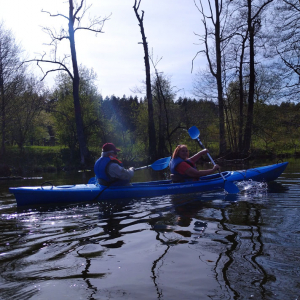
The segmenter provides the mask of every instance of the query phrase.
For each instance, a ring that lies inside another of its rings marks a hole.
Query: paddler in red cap
[[[102,148],[102,153],[100,158],[96,162],[94,166],[94,171],[99,184],[107,186],[116,185],[126,185],[130,184],[130,181],[134,174],[134,168],[125,169],[121,161],[117,159],[117,155],[120,149],[116,148],[113,143],[105,143]]]

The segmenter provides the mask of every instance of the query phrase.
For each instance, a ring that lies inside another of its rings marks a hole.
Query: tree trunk
[[[243,78],[243,67],[244,59],[245,45],[246,39],[243,39],[242,50],[240,57],[239,68],[239,116],[238,120],[239,124],[238,135],[238,139],[239,151],[242,152],[243,150],[243,135],[244,117],[243,113],[244,109],[244,97]]]
[[[153,161],[157,158],[156,149],[156,138],[154,122],[153,109],[153,105],[151,85],[151,81],[150,68],[149,57],[148,46],[144,30],[143,23],[144,11],[142,11],[142,16],[139,15],[138,10],[141,0],[139,0],[138,6],[136,6],[136,0],[133,7],[137,18],[139,22],[140,29],[142,37],[142,42],[144,50],[144,55],[145,53],[144,59],[146,75],[146,94],[148,102],[148,123],[149,145],[149,161]]]
[[[1,139],[2,137],[1,146],[1,154],[4,155],[6,151],[5,150],[5,140],[6,122],[5,103],[4,83],[3,76],[2,61],[1,63],[0,61],[0,90],[1,108]]]
[[[222,78],[222,67],[221,65],[222,61],[221,48],[220,27],[220,23],[219,0],[215,0],[216,17],[215,30],[216,57],[217,71],[216,75],[218,94],[219,117],[219,150],[220,154],[224,154],[226,152],[227,148],[226,140],[225,135],[225,128],[224,105],[223,93]]]
[[[252,14],[252,5],[251,0],[248,0],[248,18],[247,20],[248,24],[249,40],[250,62],[250,69],[249,88],[248,103],[247,118],[245,127],[244,136],[243,150],[244,154],[248,153],[250,149],[253,121],[254,98],[255,78],[255,62],[254,58],[255,54],[254,49],[254,27],[251,16]]]
[[[159,106],[158,125],[158,149],[157,153],[159,157],[163,157],[164,156],[165,142],[165,138],[163,122],[163,121],[162,102],[160,92],[158,87],[158,83],[156,81],[157,89],[157,98]]]
[[[73,12],[74,8],[73,4],[73,0],[69,0],[69,31],[70,47],[72,60],[73,72],[74,77],[73,78],[73,97],[74,101],[75,119],[78,139],[80,151],[81,161],[80,161],[82,166],[85,166],[87,157],[89,156],[89,151],[87,147],[84,133],[83,122],[82,118],[80,101],[79,96],[79,83],[80,81],[77,61],[75,44],[74,27],[74,19]]]

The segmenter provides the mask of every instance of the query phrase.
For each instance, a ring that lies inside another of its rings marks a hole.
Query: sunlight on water
[[[268,189],[268,184],[265,182],[260,182],[252,181],[250,178],[250,180],[238,182],[236,184],[240,190],[240,192],[247,194],[256,194],[267,193]]]

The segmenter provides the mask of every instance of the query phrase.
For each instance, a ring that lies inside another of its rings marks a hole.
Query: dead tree
[[[225,133],[225,124],[224,103],[222,73],[225,70],[222,70],[222,63],[223,57],[222,48],[224,52],[224,47],[223,43],[229,38],[223,36],[223,30],[222,25],[225,26],[226,25],[222,24],[221,18],[223,11],[223,0],[219,1],[220,0],[207,0],[209,9],[209,15],[204,11],[203,0],[199,0],[199,5],[197,5],[196,0],[194,0],[195,5],[199,11],[202,16],[202,22],[204,26],[204,35],[198,35],[200,40],[204,45],[205,49],[198,52],[195,57],[200,53],[204,53],[208,62],[210,72],[216,80],[217,86],[217,94],[219,110],[219,148],[220,154],[224,154],[226,152],[227,148]],[[210,48],[210,39],[214,40],[214,51],[212,52]],[[212,29],[208,27],[210,21],[212,25]]]
[[[257,32],[260,30],[261,24],[261,16],[267,5],[274,1],[272,0],[266,0],[261,4],[257,3],[252,0],[247,0],[246,6],[247,8],[247,23],[248,27],[247,29],[249,36],[249,81],[248,100],[248,104],[247,115],[244,133],[243,149],[244,153],[248,153],[250,149],[251,143],[252,132],[254,113],[254,94],[256,77],[255,72],[255,41]]]
[[[64,71],[69,75],[73,83],[73,97],[77,135],[80,151],[80,162],[82,166],[85,166],[86,162],[89,157],[89,151],[86,142],[84,131],[83,119],[82,118],[79,91],[79,81],[80,81],[76,51],[75,42],[75,33],[80,30],[85,30],[97,33],[102,33],[103,26],[108,17],[103,18],[97,17],[89,20],[89,24],[86,26],[82,25],[82,20],[86,12],[91,6],[86,7],[85,0],[80,0],[79,6],[76,0],[69,0],[69,13],[66,15],[59,13],[53,14],[47,11],[42,10],[42,12],[49,14],[50,17],[65,18],[68,22],[68,29],[61,28],[59,32],[47,27],[42,28],[51,38],[50,46],[54,46],[53,57],[50,59],[46,59],[45,54],[39,59],[33,59],[28,61],[36,61],[38,66],[40,67],[44,74],[42,80],[50,73],[56,71]],[[59,43],[65,39],[69,41],[71,55],[66,55],[66,53],[63,58],[57,58],[57,48]],[[57,67],[44,72],[41,65],[43,63],[52,64]],[[72,71],[67,67],[68,59],[71,59]]]
[[[138,20],[142,37],[142,42],[144,50],[144,55],[145,53],[144,59],[146,75],[146,93],[148,104],[148,123],[149,145],[149,160],[152,161],[154,160],[152,159],[156,159],[156,138],[154,122],[152,94],[151,83],[150,67],[149,58],[148,45],[145,34],[144,29],[143,23],[144,15],[144,11],[142,11],[141,17],[138,11],[140,6],[141,0],[138,1],[136,0],[135,1],[133,8],[135,12],[136,16]]]

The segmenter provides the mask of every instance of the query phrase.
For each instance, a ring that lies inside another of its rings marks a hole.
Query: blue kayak
[[[54,186],[49,185],[45,186],[25,187],[13,187],[8,189],[15,196],[18,206],[37,204],[47,204],[60,203],[100,201],[115,199],[142,198],[155,197],[165,195],[209,192],[220,191],[224,190],[225,186],[225,182],[220,174],[212,174],[214,175],[203,176],[199,181],[190,181],[179,183],[174,183],[170,180],[166,180],[147,182],[139,182],[126,186],[113,186],[109,187],[96,184],[82,184]],[[232,171],[221,172],[226,181],[232,183],[252,179],[250,180],[261,182],[267,182],[275,180],[280,176],[287,166],[288,162],[285,162],[246,170]]]

